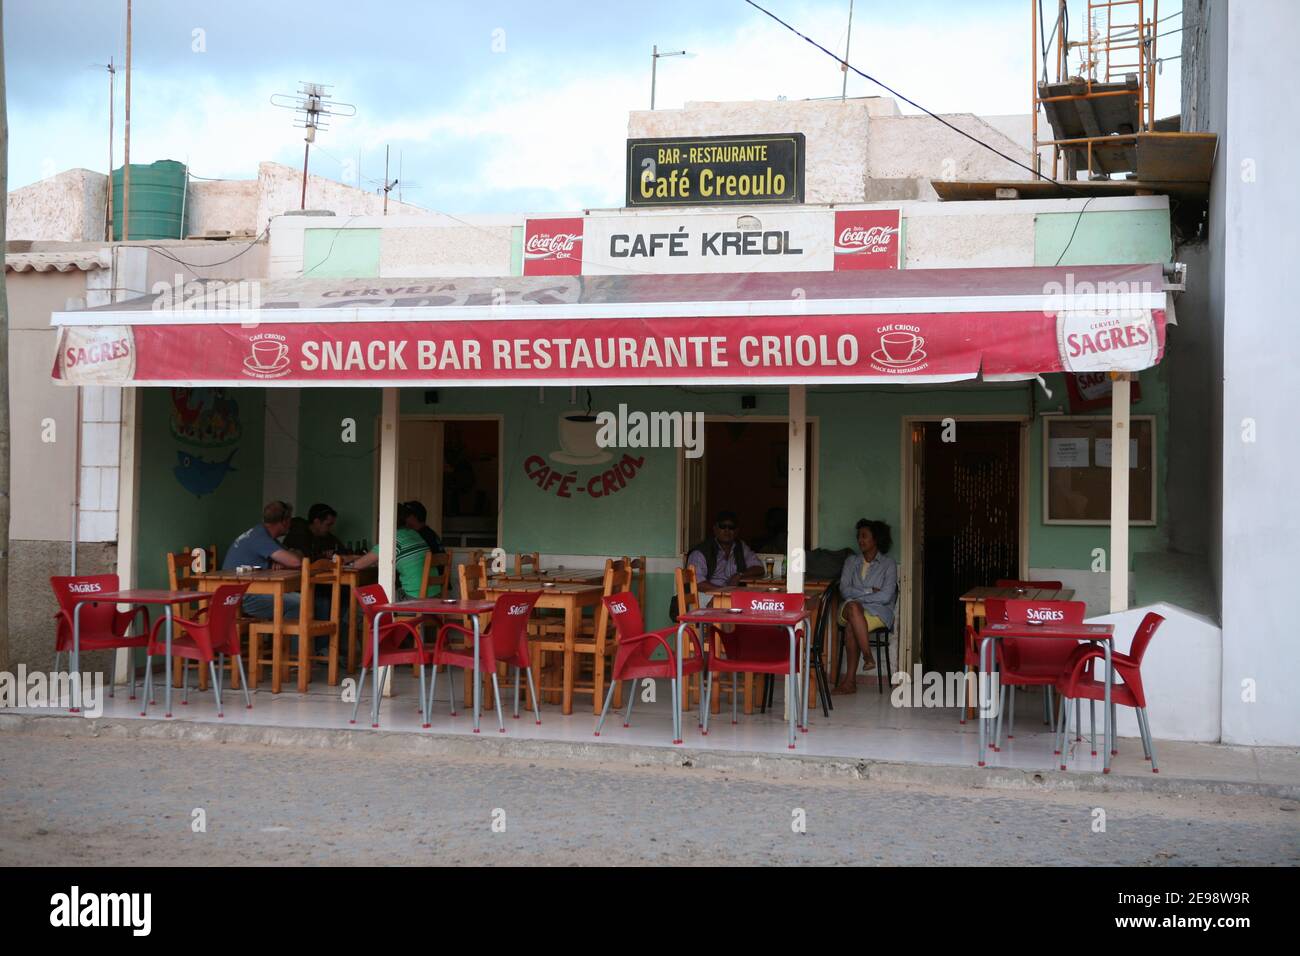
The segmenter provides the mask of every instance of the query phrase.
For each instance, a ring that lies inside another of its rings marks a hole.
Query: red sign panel
[[[580,275],[582,271],[582,255],[584,227],[582,217],[556,219],[526,220],[523,255],[523,275],[528,276]]]
[[[759,315],[702,321],[694,316],[627,318],[559,318],[491,321],[321,322],[263,324],[247,328],[236,325],[145,325],[65,328],[55,375],[73,382],[176,384],[286,384],[363,383],[532,384],[543,382],[751,382],[955,380],[977,375],[1068,370],[1070,358],[1058,349],[1056,317],[1046,313],[984,312],[976,313],[858,314],[810,315],[793,324],[789,315]],[[1148,314],[1154,344],[1149,363],[1157,362],[1163,349],[1163,312]]]
[[[898,269],[900,253],[900,210],[840,210],[835,213],[834,270]]]

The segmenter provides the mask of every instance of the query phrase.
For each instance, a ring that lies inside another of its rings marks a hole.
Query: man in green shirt
[[[395,567],[398,583],[396,600],[404,600],[419,597],[433,597],[437,594],[423,594],[423,576],[425,556],[431,550],[418,532],[405,527],[399,527],[396,532],[396,550]],[[377,544],[370,552],[351,563],[349,567],[359,570],[374,566],[379,560],[379,550]]]

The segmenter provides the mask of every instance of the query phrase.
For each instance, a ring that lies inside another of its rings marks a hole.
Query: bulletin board
[[[1109,416],[1061,416],[1043,417],[1043,519],[1045,524],[1109,525],[1111,474],[1110,459],[1112,423]],[[1132,416],[1130,420],[1130,463],[1129,516],[1131,525],[1152,526],[1156,524],[1157,472],[1154,416]]]

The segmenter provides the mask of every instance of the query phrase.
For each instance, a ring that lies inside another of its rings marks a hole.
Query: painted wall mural
[[[178,448],[176,454],[177,462],[172,471],[180,486],[197,497],[212,494],[221,486],[229,472],[236,470],[231,462],[238,450],[237,446],[243,435],[239,404],[227,388],[172,388],[171,393],[169,424],[172,437],[190,448]],[[195,449],[202,450],[232,448],[226,455],[210,454],[206,457]]]

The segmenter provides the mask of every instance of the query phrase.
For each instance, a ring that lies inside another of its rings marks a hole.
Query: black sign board
[[[800,203],[804,202],[805,136],[800,133],[731,136],[635,139],[627,141],[627,207]]]

